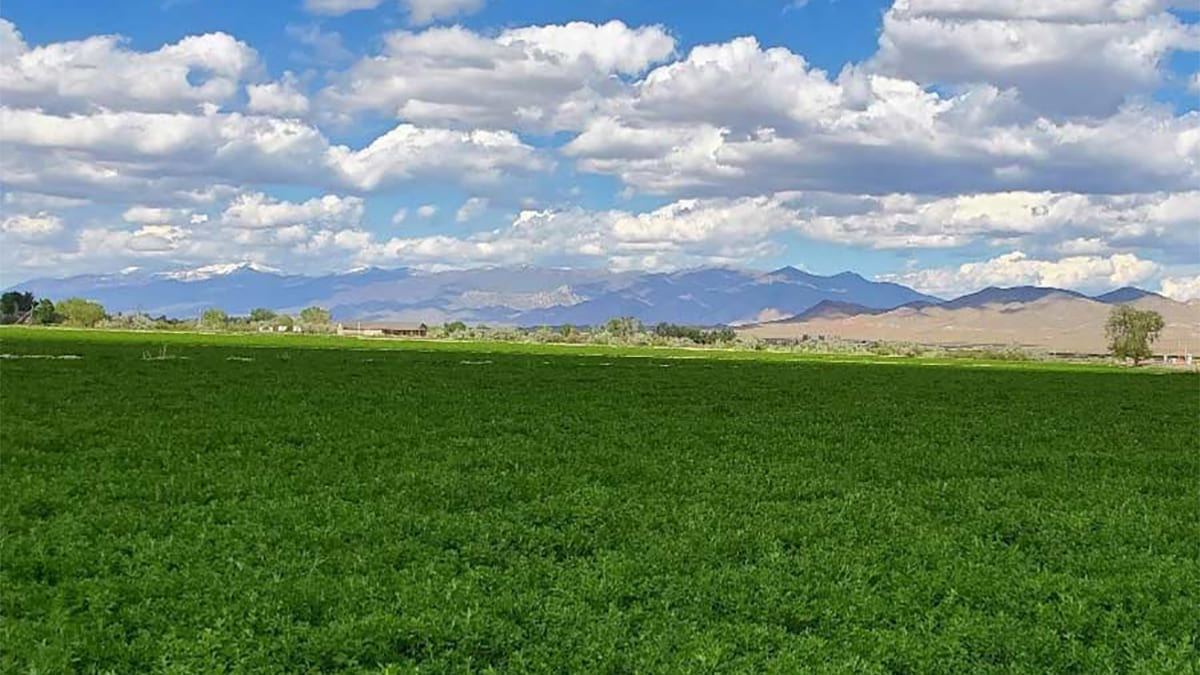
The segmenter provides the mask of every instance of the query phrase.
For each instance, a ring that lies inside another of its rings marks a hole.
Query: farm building
[[[423,323],[389,323],[367,322],[347,322],[338,324],[337,331],[339,335],[378,337],[423,337],[427,336],[428,326]]]

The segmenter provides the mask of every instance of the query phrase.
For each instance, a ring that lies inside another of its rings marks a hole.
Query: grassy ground
[[[1193,375],[1142,376],[1104,369],[833,363],[819,359],[667,358],[693,354],[515,346],[343,341],[328,338],[176,336],[0,330],[0,352],[12,355],[76,354],[83,358],[0,360],[0,669],[4,672],[946,672],[1195,672],[1200,661],[1200,548],[1196,526],[1200,379]]]

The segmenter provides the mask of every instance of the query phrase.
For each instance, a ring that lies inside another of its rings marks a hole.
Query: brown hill
[[[977,306],[900,308],[876,314],[813,316],[746,327],[742,333],[766,339],[800,338],[803,334],[832,336],[853,340],[877,340],[953,346],[981,346],[1014,345],[1036,350],[1066,353],[1105,353],[1104,324],[1113,305],[1063,292],[1054,292],[1028,302],[997,302]],[[1167,325],[1154,347],[1156,353],[1200,353],[1200,304],[1176,302],[1156,295],[1147,295],[1129,304],[1158,311]]]

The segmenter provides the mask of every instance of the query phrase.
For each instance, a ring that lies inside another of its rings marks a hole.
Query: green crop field
[[[0,330],[0,478],[3,538],[0,560],[0,669],[5,673],[497,672],[1170,673],[1200,671],[1200,447],[1200,377],[1079,368],[923,361],[877,363],[672,352],[338,340]]]

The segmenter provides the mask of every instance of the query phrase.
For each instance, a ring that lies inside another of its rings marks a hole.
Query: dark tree
[[[21,315],[31,311],[35,303],[34,295],[30,292],[25,292],[9,291],[0,296],[0,314],[8,316]]]
[[[49,298],[45,298],[37,302],[32,311],[31,319],[34,324],[44,325],[57,323],[59,319],[54,303]]]

